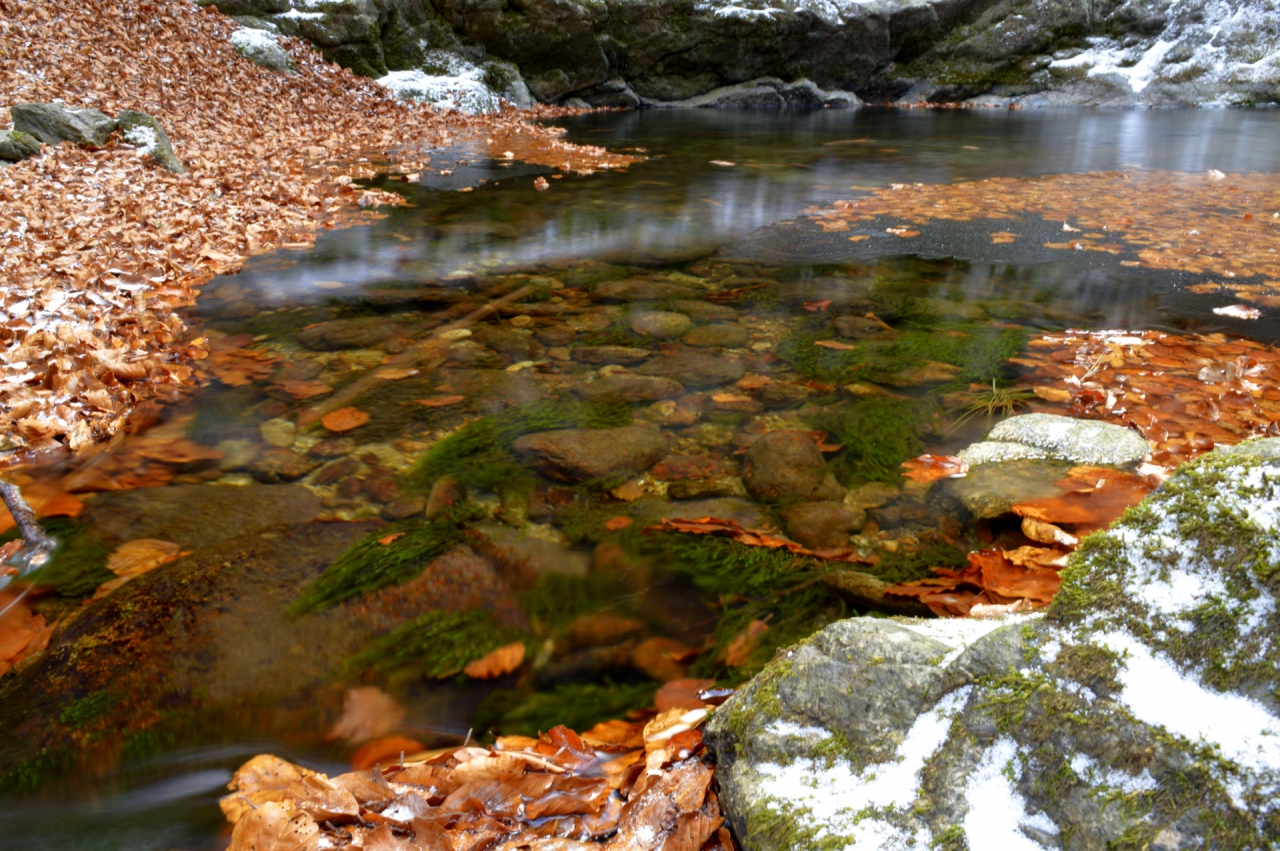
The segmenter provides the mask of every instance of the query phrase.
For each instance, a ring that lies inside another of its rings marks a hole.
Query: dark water
[[[835,283],[874,279],[873,301],[910,297],[945,328],[1015,322],[1031,330],[1075,327],[1222,331],[1271,342],[1280,335],[1274,318],[1245,323],[1212,314],[1227,297],[1194,295],[1181,288],[1198,278],[1121,266],[1118,257],[1047,252],[1034,246],[1054,238],[1055,224],[1023,223],[1027,247],[991,246],[989,222],[938,224],[906,255],[900,241],[828,241],[792,223],[802,208],[848,197],[850,188],[1136,168],[1190,172],[1280,172],[1279,116],[1266,111],[863,111],[798,113],[646,112],[590,116],[568,122],[569,139],[622,151],[642,149],[651,158],[618,172],[551,179],[548,192],[534,191],[535,168],[479,160],[466,150],[435,155],[435,167],[456,164],[450,176],[429,175],[423,186],[375,180],[406,195],[413,207],[392,211],[374,226],[321,234],[314,250],[254,258],[240,274],[211,282],[194,313],[215,334],[246,334],[292,361],[310,358],[294,338],[301,328],[337,318],[394,325],[410,339],[449,306],[437,291],[451,289],[473,298],[510,274],[569,279],[603,263],[635,276],[679,274],[709,281],[774,281],[768,298],[734,304],[762,348],[744,352],[747,359],[785,350],[780,337],[809,319],[800,302]],[[39,780],[45,791],[0,801],[5,847],[150,850],[220,848],[227,839],[216,801],[231,771],[254,753],[269,751],[327,770],[337,770],[348,753],[319,736],[336,700],[317,675],[284,682],[267,701],[236,715],[239,697],[223,703],[221,721],[193,720],[150,748],[137,748],[137,729],[101,730],[92,743],[95,763]],[[85,521],[108,543],[148,536],[196,546],[198,560],[252,526],[250,520],[219,517],[217,508],[193,522],[215,472],[183,470],[182,486],[88,497]],[[455,392],[429,375],[378,396],[374,414],[395,421],[358,441],[384,447],[414,439],[365,464],[363,479],[395,478],[432,439],[462,423],[461,412],[404,414],[416,396]],[[300,405],[256,391],[213,383],[184,408],[186,437],[211,448],[227,440],[254,443],[264,416],[293,419]],[[708,610],[681,580],[659,574],[635,579],[603,608],[638,616],[650,631],[696,644],[709,635]],[[409,713],[399,727],[430,746],[463,737],[489,687],[420,685],[401,694]],[[224,647],[211,693],[233,694],[241,669],[281,664],[271,650],[281,633],[264,603],[263,612],[245,614],[232,652]],[[299,655],[341,658],[355,650],[346,614],[319,621]],[[334,381],[377,364],[392,349],[323,356],[321,378]],[[344,501],[324,491],[326,519],[363,519],[377,513],[378,503],[366,494]],[[300,485],[264,485],[263,506],[307,502]],[[953,450],[982,432],[984,422],[957,433],[935,432],[929,450]],[[502,409],[486,405],[485,390],[457,389],[468,398],[468,418]],[[589,540],[558,555],[575,571],[593,559]],[[737,429],[742,421],[707,417],[708,423]],[[388,624],[359,621],[358,629],[386,632]],[[102,747],[116,736],[127,748]]]

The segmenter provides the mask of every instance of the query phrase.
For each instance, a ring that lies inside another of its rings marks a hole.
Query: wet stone
[[[579,482],[621,474],[637,474],[647,470],[667,454],[667,440],[657,429],[638,425],[616,428],[558,430],[527,435],[513,442],[513,449],[549,477],[565,482]]]
[[[725,465],[716,459],[698,455],[671,455],[664,458],[650,470],[651,474],[657,479],[669,481],[676,481],[707,478],[724,472]]]
[[[761,389],[759,398],[766,408],[773,409],[778,409],[802,402],[814,395],[818,391],[803,385],[784,382],[775,382],[766,385]]]
[[[777,431],[764,435],[754,442],[745,454],[743,480],[748,491],[755,499],[766,502],[824,501],[844,498],[844,492],[828,468],[817,446],[811,438],[803,433],[791,431]]]
[[[1009,512],[1015,503],[1057,497],[1062,493],[1053,483],[1065,477],[1072,466],[1069,462],[1030,458],[1009,460],[996,464],[979,464],[971,467],[965,477],[945,481],[945,486],[976,519],[991,519]]]
[[[249,465],[248,470],[255,480],[268,484],[272,483],[293,481],[304,477],[322,463],[319,459],[287,449],[279,448],[272,448],[263,452]]]
[[[380,515],[384,520],[395,521],[402,520],[423,513],[426,503],[425,499],[421,497],[410,498],[389,503],[382,508]]]
[[[381,316],[360,319],[334,320],[304,329],[298,332],[297,341],[305,347],[317,351],[334,351],[367,348],[375,346],[389,338],[394,331]]]
[[[259,432],[264,442],[271,446],[279,448],[288,448],[292,445],[296,436],[296,427],[294,423],[286,419],[280,418],[273,418],[259,424]]]
[[[661,340],[677,339],[689,331],[692,326],[692,322],[689,317],[682,313],[661,311],[638,311],[630,315],[629,324],[632,330],[639,334]]]
[[[1036,413],[1012,417],[1001,422],[988,434],[988,440],[1014,442],[1046,451],[1051,455],[1081,464],[1097,464],[1119,466],[1130,466],[1141,462],[1151,449],[1146,439],[1134,431],[1119,425],[1090,420],[1082,420],[1057,415]]]
[[[353,438],[347,437],[332,437],[321,440],[308,449],[307,454],[320,458],[334,458],[349,455],[355,450],[355,442]]]
[[[637,369],[637,374],[662,376],[679,381],[687,387],[704,388],[733,383],[742,377],[745,371],[741,362],[736,359],[718,356],[692,351],[684,351],[673,354],[657,356]]]
[[[650,357],[651,352],[647,349],[621,346],[582,346],[572,349],[572,355],[574,360],[595,365],[614,364],[622,364],[626,365],[642,363]]]
[[[837,333],[843,338],[864,340],[869,339],[881,339],[894,336],[894,332],[875,320],[857,316],[839,316],[832,322]]]
[[[471,340],[463,340],[450,345],[447,351],[447,363],[464,368],[485,369],[500,369],[505,365],[501,356],[486,346]]]
[[[559,347],[568,346],[576,338],[576,332],[570,327],[563,325],[558,325],[536,329],[533,334],[539,342],[549,347]]]
[[[859,509],[878,508],[886,505],[898,499],[902,494],[899,488],[881,482],[875,482],[862,485],[849,491],[846,495],[843,502],[847,507]]]
[[[631,278],[622,280],[608,281],[596,285],[591,291],[590,295],[593,300],[618,302],[629,301],[654,301],[670,299],[689,299],[702,294],[701,288],[690,284],[655,278]]]
[[[723,475],[703,478],[679,480],[670,483],[667,493],[670,498],[680,500],[688,500],[730,497],[746,497],[748,493],[741,477]]]
[[[447,477],[438,480],[433,484],[424,507],[427,520],[435,520],[443,516],[446,512],[463,499],[465,492],[461,484],[455,480]]]
[[[660,400],[677,398],[685,393],[684,387],[677,381],[667,378],[637,375],[626,373],[616,373],[598,379],[592,382],[579,384],[574,387],[575,392],[584,399],[594,402],[622,401],[631,402],[652,402]]]
[[[331,463],[319,470],[311,480],[314,484],[324,486],[333,484],[352,475],[358,471],[361,465],[357,459],[348,457]]]
[[[539,360],[545,353],[545,348],[532,334],[511,328],[504,328],[496,326],[479,326],[473,330],[473,339],[500,354],[508,356],[514,361]]]
[[[732,307],[711,302],[696,300],[682,300],[675,300],[672,304],[673,309],[688,316],[696,322],[732,321],[737,319],[738,311]]]
[[[956,455],[971,466],[1020,460],[1048,458],[1048,453],[1044,450],[1018,443],[1003,441],[984,441],[968,446]]]
[[[826,501],[822,502],[802,503],[782,508],[779,513],[786,525],[787,531],[791,538],[809,549],[819,550],[844,548],[848,546],[850,536],[861,528],[866,519],[866,513],[860,509],[846,507],[842,502]]]
[[[687,345],[701,347],[739,348],[748,344],[750,336],[747,330],[741,326],[717,323],[699,326],[685,334],[682,341]]]

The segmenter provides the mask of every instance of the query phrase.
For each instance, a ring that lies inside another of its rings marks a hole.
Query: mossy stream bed
[[[980,219],[939,224],[914,243],[894,235],[855,242],[796,217],[801,209],[847,197],[851,187],[1122,169],[1280,171],[1269,113],[861,112],[787,114],[609,114],[571,122],[570,138],[653,157],[620,173],[552,177],[540,192],[527,168],[439,153],[421,184],[379,179],[413,202],[367,228],[322,235],[313,250],[264,256],[209,285],[191,315],[213,344],[198,391],[154,413],[151,424],[82,468],[38,471],[46,486],[76,493],[84,509],[49,525],[63,546],[33,583],[33,609],[56,627],[48,648],[0,676],[0,821],[15,846],[201,850],[226,844],[214,800],[235,766],[263,750],[318,768],[345,765],[363,742],[396,735],[425,748],[564,725],[580,728],[651,707],[663,682],[688,678],[739,686],[785,647],[840,618],[878,614],[828,578],[850,564],[653,529],[665,519],[715,517],[784,534],[814,550],[844,549],[862,560],[857,569],[888,583],[923,578],[993,541],[1018,545],[1016,522],[977,518],[950,483],[922,485],[902,479],[900,463],[921,453],[950,454],[978,440],[1007,412],[1031,410],[1015,359],[1036,334],[1076,327],[1223,333],[1271,342],[1280,330],[1270,310],[1252,322],[1213,314],[1231,296],[1187,291],[1205,276],[1145,267],[1130,253],[1049,252],[1039,246],[1061,238],[1061,222],[1023,219],[1020,244],[992,243],[1011,223]],[[143,538],[177,543],[181,555],[94,600],[119,545]],[[820,460],[808,472],[749,451],[767,433],[807,434]],[[518,643],[524,662],[493,679],[465,674],[470,663]],[[474,312],[513,292],[520,295],[475,321]],[[353,692],[386,698],[353,712]],[[368,414],[330,421],[333,408]]]

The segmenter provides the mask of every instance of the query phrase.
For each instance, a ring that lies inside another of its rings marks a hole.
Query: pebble
[[[472,331],[465,328],[456,328],[440,333],[438,338],[448,341],[456,341],[465,339],[472,336]]]
[[[294,423],[286,419],[280,418],[272,418],[259,424],[259,432],[264,442],[271,446],[281,448],[288,448],[292,446],[296,436],[296,427]]]
[[[632,330],[638,334],[662,340],[677,339],[689,332],[692,326],[692,320],[683,313],[660,311],[640,311],[631,314],[629,323]]]

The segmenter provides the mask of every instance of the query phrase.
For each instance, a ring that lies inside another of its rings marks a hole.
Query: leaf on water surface
[[[655,696],[655,706],[661,713],[676,708],[686,710],[704,708],[709,705],[699,697],[699,693],[715,686],[715,681],[708,679],[680,679],[665,683],[657,692]]]
[[[345,695],[342,715],[326,734],[329,740],[342,739],[352,743],[359,743],[385,736],[392,732],[404,718],[405,710],[395,699],[377,687],[367,686],[348,690]]]
[[[466,665],[463,670],[464,674],[475,679],[490,679],[505,675],[518,669],[524,661],[526,650],[524,643],[517,641],[496,649]]]
[[[549,182],[543,177],[539,176],[534,181],[534,189],[540,192],[549,189]]]
[[[442,395],[423,399],[415,399],[414,401],[418,404],[429,408],[450,406],[465,401],[467,397],[460,395]]]
[[[364,425],[370,420],[370,414],[355,407],[343,407],[330,412],[322,417],[321,422],[327,430],[334,432],[342,432],[349,431]]]
[[[351,765],[354,771],[361,772],[367,771],[380,764],[398,764],[403,757],[416,755],[423,750],[423,745],[417,740],[402,736],[387,736],[368,742],[355,751],[351,758]],[[359,800],[361,796],[354,789],[349,789]],[[338,777],[335,782],[343,778]]]
[[[710,161],[710,165],[711,164],[724,167],[731,167],[737,165],[732,161],[714,160]]]
[[[1259,309],[1240,304],[1234,304],[1222,307],[1214,308],[1213,312],[1218,315],[1226,316],[1231,318],[1252,320],[1260,318],[1262,314]]]
[[[903,476],[919,482],[930,482],[945,478],[957,478],[964,477],[968,472],[968,463],[955,456],[925,454],[904,462],[900,465],[905,468]]]

